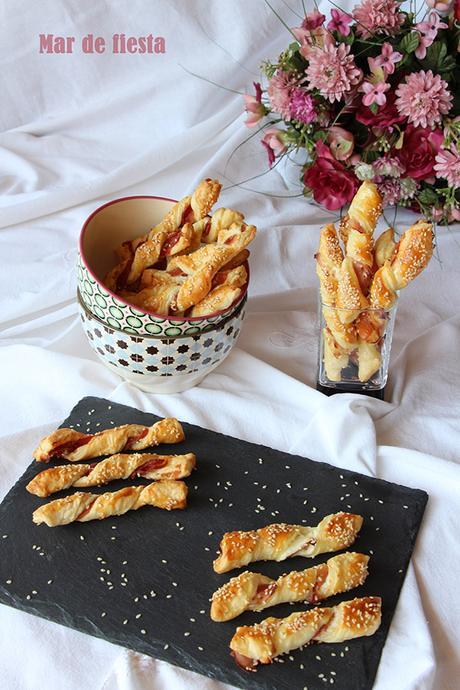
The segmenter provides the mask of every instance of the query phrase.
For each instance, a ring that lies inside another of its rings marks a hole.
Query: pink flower
[[[392,35],[398,32],[400,26],[404,21],[404,14],[399,12],[400,3],[395,0],[363,0],[360,4],[353,9],[353,16],[357,23],[356,32],[365,38],[371,37],[374,34],[382,33],[388,35]]]
[[[397,158],[386,155],[381,158],[377,159],[372,165],[374,171],[376,175],[381,176],[385,176],[399,178],[404,171],[404,167],[400,164],[402,163]]]
[[[271,79],[270,79],[267,91],[270,101],[270,103],[274,111],[280,114],[283,119],[290,120],[291,89],[298,83],[298,79],[291,74],[279,69]]]
[[[400,83],[396,91],[396,106],[400,114],[406,116],[409,122],[417,126],[434,128],[435,124],[441,122],[442,115],[447,114],[450,110],[452,98],[447,84],[438,74],[434,75],[431,70],[425,71],[421,70],[407,75],[404,82]]]
[[[314,106],[314,102],[310,94],[304,89],[296,87],[292,89],[291,93],[290,114],[291,118],[299,122],[306,124],[310,124],[316,117],[316,112]]]
[[[267,129],[261,141],[262,145],[267,149],[268,156],[270,168],[273,164],[276,157],[282,155],[287,149],[283,139],[283,132],[275,127]]]
[[[449,149],[441,149],[436,156],[436,164],[433,166],[436,173],[436,177],[446,179],[450,187],[460,187],[460,153],[455,144],[452,144]]]
[[[390,84],[383,82],[379,82],[373,85],[370,81],[365,81],[361,86],[362,91],[365,93],[362,100],[364,105],[368,107],[375,103],[379,106],[385,105],[386,99],[385,92],[390,89]]]
[[[321,26],[322,26],[326,18],[322,13],[317,10],[306,14],[302,22],[301,28],[305,29],[310,31],[316,29]]]
[[[245,105],[245,109],[248,114],[248,117],[244,124],[250,128],[254,126],[263,118],[266,113],[264,105],[261,102],[262,91],[260,83],[253,82],[256,94],[255,96],[248,94],[244,94]]]
[[[301,27],[291,29],[300,44],[299,53],[309,61],[312,52],[317,48],[322,48],[327,45],[335,45],[335,41],[333,35],[321,25],[311,30]]]
[[[395,96],[394,91],[390,91],[387,97],[387,101],[384,107],[379,109],[375,114],[367,108],[361,107],[356,114],[357,121],[369,127],[380,130],[387,130],[392,133],[393,129],[393,125],[400,124],[406,119],[403,116],[399,115],[395,105]]]
[[[379,184],[378,188],[383,198],[383,206],[391,205],[389,206],[396,205],[400,201],[401,197],[401,188],[399,179],[389,177]]]
[[[341,127],[336,125],[329,127],[328,132],[327,141],[330,147],[331,152],[335,159],[339,161],[344,161],[348,159],[353,152],[354,146],[354,137],[352,133]]]
[[[382,47],[381,54],[374,59],[372,64],[383,69],[386,74],[393,74],[395,70],[395,64],[401,60],[403,56],[401,53],[394,51],[390,43],[385,42]],[[372,58],[369,58],[369,64]]]
[[[332,9],[331,14],[332,18],[327,25],[327,29],[331,31],[335,30],[344,36],[348,36],[350,33],[350,24],[353,18],[351,15],[341,11],[337,9]]]
[[[356,86],[362,80],[362,72],[355,64],[353,55],[350,55],[350,46],[341,43],[337,45],[325,45],[323,49],[314,49],[309,58],[309,64],[306,70],[306,75],[309,82],[310,88],[317,88],[323,97],[332,103],[340,100]]]
[[[434,41],[438,33],[439,29],[447,29],[448,27],[447,23],[442,22],[439,16],[436,12],[431,12],[427,21],[420,22],[415,25],[416,30],[420,33],[420,42],[415,52],[416,57],[423,60],[426,56],[426,50]]]
[[[447,14],[452,10],[454,4],[454,0],[426,0],[426,4],[431,8],[435,10],[440,13]]]
[[[404,133],[403,144],[402,148],[394,152],[394,156],[398,158],[405,171],[406,176],[415,180],[425,180],[433,176],[435,162],[435,157],[439,151],[444,138],[441,129],[436,129],[433,131],[427,128],[415,127],[409,123]]]
[[[346,170],[343,164],[334,159],[328,147],[323,142],[317,141],[316,148],[317,157],[314,163],[307,168],[304,175],[304,182],[307,187],[312,190],[315,201],[321,204],[327,209],[332,211],[337,210],[347,203],[352,199],[358,188],[358,180],[352,172]]]

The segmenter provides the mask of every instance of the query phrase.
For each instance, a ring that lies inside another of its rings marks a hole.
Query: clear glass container
[[[337,392],[363,392],[380,391],[385,387],[387,380],[394,323],[396,316],[397,303],[389,310],[369,308],[360,310],[352,310],[340,309],[323,304],[319,298],[319,312],[318,317],[319,325],[318,382],[319,386]]]

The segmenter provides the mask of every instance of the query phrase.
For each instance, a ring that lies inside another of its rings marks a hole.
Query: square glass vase
[[[342,309],[322,303],[319,298],[319,312],[318,316],[319,328],[318,369],[318,389],[329,394],[343,392],[350,392],[370,394],[383,390],[387,381],[394,324],[396,316],[397,302],[391,309]]]

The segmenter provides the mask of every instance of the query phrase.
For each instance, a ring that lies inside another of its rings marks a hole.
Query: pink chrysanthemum
[[[396,34],[401,24],[404,22],[404,15],[399,12],[400,3],[395,0],[362,0],[362,2],[353,9],[353,16],[357,23],[356,30],[357,34],[365,38],[367,38],[377,33],[382,33],[388,35]]]
[[[315,49],[309,57],[310,62],[306,70],[306,74],[310,87],[318,89],[323,97],[332,102],[340,100],[356,86],[362,80],[362,72],[355,64],[353,55],[350,55],[350,46],[341,43],[337,45],[325,45],[323,49]]]
[[[316,117],[316,112],[314,106],[314,102],[310,94],[304,89],[296,87],[292,89],[291,94],[290,114],[292,119],[293,119],[306,124],[310,124]]]
[[[372,165],[375,174],[379,176],[387,176],[392,177],[399,178],[404,171],[404,167],[401,163],[397,158],[386,155],[383,157],[376,160]]]
[[[395,104],[400,115],[407,117],[409,123],[417,126],[434,128],[435,124],[441,122],[442,116],[448,113],[451,106],[452,96],[449,91],[447,83],[437,74],[433,75],[431,70],[426,71],[421,70],[407,75],[404,82],[399,85],[396,91],[397,98]]]
[[[449,149],[441,149],[436,156],[436,163],[433,168],[436,172],[436,177],[445,179],[451,187],[460,187],[460,153],[455,144],[452,144]]]
[[[298,81],[293,75],[279,69],[271,79],[270,79],[267,91],[270,101],[270,103],[274,111],[281,115],[282,118],[286,120],[290,120],[291,114],[291,91],[294,86],[297,85]]]
[[[390,205],[388,206],[396,205],[400,201],[401,197],[401,188],[400,181],[395,178],[387,178],[377,186],[381,194],[383,199],[383,205],[385,206]]]

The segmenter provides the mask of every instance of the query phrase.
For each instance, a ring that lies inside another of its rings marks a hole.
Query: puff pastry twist
[[[181,424],[174,418],[166,418],[148,427],[137,424],[129,424],[102,431],[96,434],[85,434],[72,429],[64,428],[58,429],[43,439],[33,453],[33,457],[38,461],[48,462],[52,457],[62,457],[73,462],[97,457],[103,455],[110,455],[125,450],[140,450],[163,443],[174,444],[183,441],[185,437]]]
[[[282,561],[293,556],[314,557],[319,554],[344,549],[353,543],[362,525],[363,519],[360,515],[340,512],[326,516],[316,527],[307,527],[282,523],[269,525],[260,529],[252,531],[238,531],[224,534],[220,544],[221,553],[213,564],[215,572],[223,573],[235,568],[247,565],[251,562],[265,560]]]
[[[233,619],[245,611],[261,611],[269,607],[288,602],[304,601],[308,603],[315,603],[339,593],[344,592],[363,584],[368,574],[367,568],[369,556],[358,553],[348,552],[330,558],[327,562],[301,571],[293,571],[274,580],[261,574],[247,571],[232,579],[213,594],[210,614],[212,619],[219,622]]]
[[[44,523],[50,527],[65,525],[75,521],[82,522],[104,519],[108,517],[121,515],[131,510],[136,510],[148,505],[168,510],[186,508],[187,488],[183,481],[165,480],[152,483],[146,487],[136,486],[127,487],[115,492],[109,492],[101,494],[78,492],[64,498],[52,501],[36,509],[33,514],[33,523],[38,524]]]
[[[189,476],[196,464],[196,459],[193,453],[181,455],[160,455],[149,453],[134,453],[132,454],[117,454],[94,464],[81,464],[63,465],[45,470],[36,475],[28,484],[26,488],[31,493],[41,497],[46,497],[55,492],[67,489],[72,486],[80,488],[94,486],[100,486],[116,480],[140,477],[148,479],[181,479]]]
[[[283,619],[271,617],[253,626],[238,627],[230,643],[232,654],[239,666],[249,671],[255,671],[258,664],[271,663],[275,657],[313,642],[338,643],[364,636],[372,636],[381,624],[381,597],[364,597],[341,603],[336,606],[328,608],[317,608],[307,611],[294,613]]]

